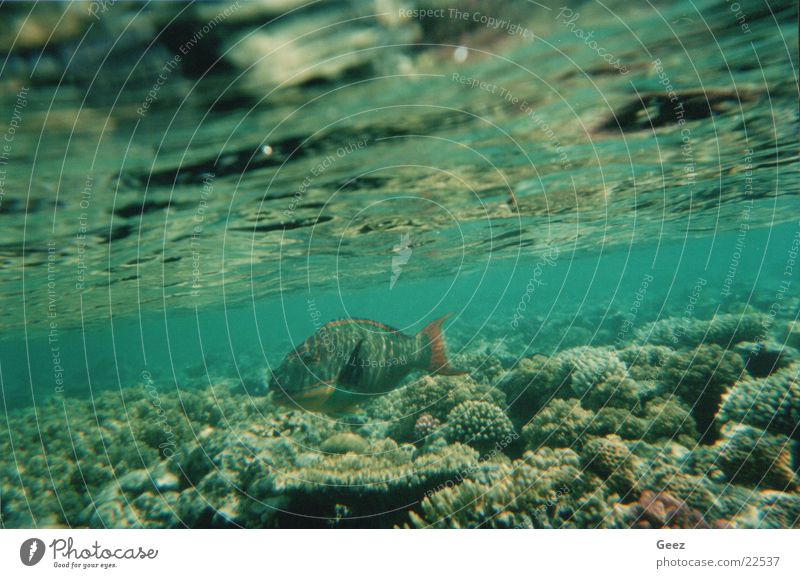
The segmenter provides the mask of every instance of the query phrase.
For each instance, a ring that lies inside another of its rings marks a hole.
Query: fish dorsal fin
[[[394,328],[372,320],[366,319],[354,319],[348,318],[344,319],[334,320],[329,322],[322,326],[322,329],[328,330],[338,326],[349,325],[363,325],[389,332],[396,333],[400,333],[400,331]]]
[[[360,354],[364,339],[360,339],[351,352],[344,367],[342,369],[337,379],[337,384],[344,386],[352,386],[358,383],[363,373],[363,366]]]
[[[432,373],[442,375],[463,375],[469,372],[456,369],[451,367],[448,360],[441,328],[442,323],[449,318],[451,314],[447,314],[439,318],[429,324],[419,332],[418,336],[423,336],[427,339],[429,348],[431,353],[427,370]]]

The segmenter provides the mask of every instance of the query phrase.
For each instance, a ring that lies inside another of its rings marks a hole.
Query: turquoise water
[[[796,6],[786,3],[708,1],[636,7],[621,3],[501,3],[490,9],[471,2],[414,5],[434,12],[424,17],[394,3],[342,2],[296,9],[219,3],[114,6],[92,15],[90,5],[6,6],[0,100],[0,390],[2,394],[0,520],[2,526],[185,527],[633,527],[794,527],[800,519],[800,338],[797,68]],[[390,393],[342,415],[277,406],[267,384],[283,357],[330,320],[371,319],[411,335],[448,312],[444,336],[451,362],[468,374],[453,378],[414,372]],[[651,502],[665,506],[670,519],[652,519]],[[39,37],[38,29],[54,29],[51,41]]]
[[[537,353],[553,354],[563,347],[561,340],[569,344],[608,345],[616,335],[610,328],[621,326],[619,316],[631,320],[634,329],[658,319],[684,316],[699,279],[701,284],[691,316],[710,319],[715,313],[738,312],[747,304],[767,312],[777,300],[792,244],[800,230],[800,221],[772,228],[749,230],[737,261],[738,232],[668,244],[644,243],[635,247],[606,249],[601,255],[586,252],[562,253],[542,265],[535,252],[513,264],[502,262],[475,273],[459,272],[452,278],[426,281],[401,279],[391,290],[391,259],[386,259],[383,285],[346,293],[297,290],[279,299],[258,300],[233,306],[180,311],[141,312],[141,317],[116,319],[104,326],[59,330],[53,343],[40,331],[31,331],[27,341],[5,338],[2,359],[5,380],[33,384],[23,388],[5,385],[4,392],[8,406],[27,405],[58,392],[50,348],[59,346],[64,370],[63,394],[85,395],[126,385],[144,371],[156,372],[169,388],[185,388],[180,374],[190,369],[201,386],[213,381],[212,376],[242,380],[252,394],[265,394],[267,371],[279,363],[284,354],[315,331],[315,310],[327,321],[348,317],[378,320],[411,334],[441,313],[455,313],[449,323],[460,337],[450,348],[454,353],[476,347],[485,332],[493,339],[512,339],[525,347],[516,353],[521,357]],[[796,318],[796,293],[778,302],[781,318]],[[539,263],[541,280],[524,311],[519,306]],[[635,314],[631,312],[644,281],[647,285]],[[732,282],[728,281],[732,259],[739,262]],[[551,332],[544,341],[539,334],[544,330]]]

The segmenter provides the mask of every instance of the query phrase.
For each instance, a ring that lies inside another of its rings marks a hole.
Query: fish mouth
[[[281,400],[291,400],[292,396],[289,391],[282,386],[276,377],[273,376],[268,385],[268,392],[274,400],[278,401]]]
[[[336,390],[332,382],[318,382],[313,385],[305,388],[293,391],[288,391],[278,384],[272,391],[272,401],[277,405],[299,409],[303,409],[315,411],[323,409]]]
[[[290,407],[296,404],[293,404],[291,399],[283,393],[279,393],[273,390],[269,395],[270,401],[275,405],[285,407]]]

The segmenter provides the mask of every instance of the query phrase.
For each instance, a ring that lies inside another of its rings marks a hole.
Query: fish
[[[393,289],[402,272],[402,268],[411,259],[412,251],[409,232],[401,235],[401,239],[399,244],[393,247],[393,251],[397,255],[392,257],[391,264],[391,269],[390,290]]]
[[[302,343],[289,352],[272,374],[268,388],[276,404],[325,413],[340,413],[397,388],[406,376],[417,370],[439,375],[463,375],[468,372],[451,367],[448,360],[441,325],[451,314],[436,319],[413,336],[381,323],[366,319],[343,319],[332,321],[324,325]]]

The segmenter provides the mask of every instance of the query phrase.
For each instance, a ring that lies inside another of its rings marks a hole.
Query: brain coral
[[[509,412],[523,419],[528,419],[540,409],[554,396],[563,395],[565,382],[568,374],[568,369],[558,357],[548,357],[538,354],[531,357],[520,359],[514,368],[500,384],[501,389],[505,392],[509,405]]]
[[[617,435],[623,439],[632,440],[640,440],[644,435],[647,428],[652,426],[629,410],[612,407],[603,407],[597,411],[596,416],[590,426],[590,433],[601,437],[609,434],[613,434]]]
[[[725,426],[723,433],[723,438],[716,444],[721,468],[734,483],[751,485],[756,487],[783,490],[790,488],[796,489],[798,481],[792,466],[792,450],[793,442],[785,436],[770,434],[758,429],[743,425]]]
[[[482,451],[486,451],[493,447],[497,447],[501,450],[508,445],[517,437],[511,422],[502,409],[493,403],[482,401],[465,401],[452,409],[448,415],[445,427],[446,435],[451,441],[466,443]]]
[[[522,433],[528,448],[535,451],[544,445],[553,448],[566,448],[579,446],[592,423],[594,415],[591,411],[583,409],[577,399],[566,400],[554,399],[544,408],[532,418],[528,424],[523,428]]]
[[[718,415],[721,422],[740,422],[767,430],[773,433],[784,434],[800,441],[800,367],[800,363],[796,363],[761,379],[746,378],[737,382],[724,398]]]
[[[602,438],[593,437],[586,442],[581,453],[582,463],[585,468],[607,481],[610,489],[615,492],[625,495],[633,489],[637,481],[636,467],[637,459],[621,439],[617,436],[610,435]]]
[[[569,385],[575,397],[582,398],[588,394],[598,384],[604,382],[620,382],[628,371],[624,363],[620,361],[613,349],[584,346],[568,350],[558,354],[569,371]]]
[[[716,436],[714,421],[721,399],[727,388],[736,382],[744,370],[742,360],[738,354],[725,350],[717,345],[703,345],[689,351],[676,353],[668,359],[664,367],[662,388],[665,395],[675,394],[690,407],[698,428],[705,439],[713,440]]]
[[[675,441],[693,448],[700,437],[695,426],[695,421],[690,413],[689,409],[675,399],[656,398],[650,401],[646,406],[643,419],[647,425],[643,437],[646,441],[653,442],[660,440]]]

